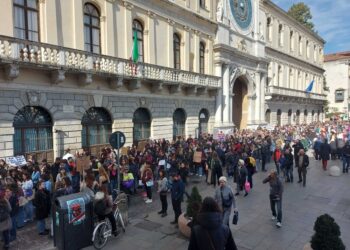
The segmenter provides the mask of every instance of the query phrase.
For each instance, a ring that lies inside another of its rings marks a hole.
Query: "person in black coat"
[[[230,228],[222,223],[222,214],[218,205],[215,200],[211,197],[206,197],[203,201],[201,209],[197,217],[197,224],[193,226],[189,243],[188,250],[237,250],[237,247],[235,243],[231,233]]]
[[[283,165],[284,164],[282,168],[285,169],[286,173],[286,182],[293,182],[293,157],[291,153],[291,149],[286,149],[284,156],[285,158]]]
[[[298,167],[299,161],[299,153],[302,148],[304,151],[304,147],[303,145],[298,138],[293,146],[292,146],[294,150],[294,155],[295,167],[298,168],[299,166]]]
[[[322,162],[323,170],[326,171],[327,169],[327,165],[329,158],[330,160],[331,149],[330,145],[328,143],[327,139],[324,139],[324,141],[320,146],[320,156],[322,160]]]
[[[37,226],[39,233],[39,235],[46,235],[50,232],[46,228],[45,219],[49,216],[51,204],[50,201],[50,196],[49,192],[45,189],[45,185],[43,181],[39,181],[38,184],[38,189],[36,193],[33,202],[33,204],[36,208],[35,213],[37,221]]]
[[[298,174],[299,179],[298,183],[304,182],[303,183],[304,188],[306,184],[306,178],[307,168],[309,164],[309,157],[306,155],[304,150],[302,149],[301,149],[298,154],[299,154],[298,172]]]

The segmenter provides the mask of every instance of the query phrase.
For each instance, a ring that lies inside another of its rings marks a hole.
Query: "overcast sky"
[[[343,51],[350,51],[350,0],[305,0],[302,1],[310,7],[313,18],[312,20],[315,25],[315,29],[319,34],[326,42],[324,50],[325,54],[338,52]],[[292,4],[295,3],[302,2],[299,0],[273,0],[278,6],[287,11]]]

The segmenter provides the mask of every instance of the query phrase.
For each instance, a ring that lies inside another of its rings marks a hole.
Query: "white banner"
[[[6,158],[6,163],[10,166],[22,166],[27,164],[27,162],[24,156],[22,155],[19,156],[7,157]]]

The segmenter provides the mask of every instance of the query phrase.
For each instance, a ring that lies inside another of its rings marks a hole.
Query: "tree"
[[[300,23],[308,28],[313,31],[314,31],[314,25],[311,19],[312,19],[312,15],[310,9],[307,5],[302,2],[294,4],[289,8],[288,13],[289,15],[295,19]]]
[[[196,219],[197,214],[199,211],[201,207],[202,199],[201,195],[200,195],[197,187],[195,185],[192,189],[191,193],[187,201],[187,207],[186,216],[192,218]]]
[[[326,214],[325,214],[318,217],[314,225],[315,234],[312,237],[311,241],[311,245],[312,249],[319,250],[325,250],[329,249],[338,250],[345,250],[345,246],[342,241],[340,237],[341,233],[339,227],[335,221],[330,215]]]

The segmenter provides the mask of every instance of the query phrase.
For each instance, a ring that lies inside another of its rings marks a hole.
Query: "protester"
[[[299,163],[298,164],[298,175],[299,179],[298,183],[304,182],[303,183],[303,185],[305,188],[306,182],[307,167],[309,166],[309,158],[305,153],[303,149],[300,149],[299,154],[298,152],[299,157],[298,159]]]
[[[160,216],[163,217],[167,216],[167,206],[168,208],[167,198],[168,188],[167,183],[167,179],[165,175],[165,172],[162,168],[159,172],[159,176],[160,178],[158,181],[158,190],[157,192],[159,193],[162,209],[157,213],[162,215]]]
[[[226,249],[229,250],[237,250],[237,247],[233,239],[230,229],[227,225],[222,223],[222,214],[218,205],[214,199],[210,197],[206,197],[203,201],[197,220],[199,222],[192,228],[191,235],[188,250],[196,250],[213,249],[222,250]]]
[[[222,211],[223,217],[223,224],[230,226],[229,225],[229,220],[232,208],[233,207],[235,211],[237,210],[234,196],[231,188],[227,185],[227,181],[226,177],[222,176],[218,179],[220,184],[218,189],[216,189],[215,194],[215,200],[219,206],[221,211]]]
[[[329,144],[328,143],[327,139],[325,138],[323,143],[320,146],[320,156],[322,160],[322,166],[324,171],[328,170],[327,169],[327,164],[329,159],[330,161],[331,148]]]
[[[178,173],[176,173],[173,177],[173,181],[171,189],[171,194],[172,204],[175,216],[174,221],[171,222],[171,224],[177,224],[178,222],[178,218],[182,212],[181,209],[181,204],[183,200],[183,196],[185,192],[185,186]]]
[[[342,149],[342,155],[343,169],[343,173],[348,173],[349,168],[350,164],[350,141],[347,141],[343,148]]]
[[[145,201],[145,203],[152,203],[152,188],[154,184],[153,179],[153,173],[150,165],[146,163],[144,166],[144,168],[142,176],[142,182],[144,185],[147,196],[147,198]]]
[[[34,201],[33,199],[33,204],[35,208],[35,212],[37,223],[37,227],[39,235],[45,235],[49,234],[49,230],[46,227],[45,219],[49,216],[50,210],[50,196],[49,192],[45,189],[45,185],[43,181],[39,181],[37,185],[38,185],[37,191],[35,194]]]
[[[282,201],[283,185],[281,181],[279,179],[275,170],[272,170],[267,178],[263,180],[264,184],[268,182],[269,182],[270,186],[270,193],[269,197],[270,201],[270,205],[272,213],[272,220],[275,220],[277,215],[277,221],[276,226],[280,228],[282,225]],[[277,208],[277,214],[276,211],[276,206]]]
[[[0,232],[2,232],[2,237],[4,244],[2,248],[6,250],[9,249],[10,241],[10,230],[12,226],[12,223],[10,215],[11,211],[11,208],[10,204],[5,195],[5,190],[0,190]]]

